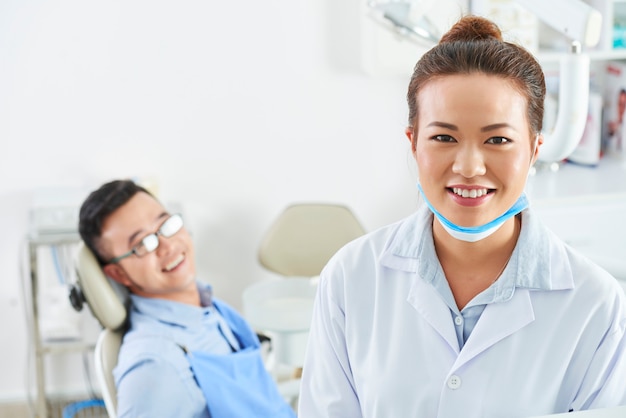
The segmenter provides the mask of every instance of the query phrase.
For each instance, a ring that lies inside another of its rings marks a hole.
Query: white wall
[[[3,0],[0,4],[0,284],[0,314],[3,323],[0,338],[0,399],[23,397],[26,389],[27,332],[20,286],[28,213],[35,191],[41,188],[93,188],[112,178],[137,176],[156,179],[162,200],[182,203],[198,247],[200,276],[213,283],[217,294],[239,308],[242,288],[269,275],[256,262],[256,248],[265,229],[285,206],[296,201],[328,201],[349,204],[369,231],[411,213],[416,203],[415,172],[405,136],[407,77],[373,77],[365,75],[359,66],[358,1],[312,0],[223,1],[185,0],[91,0]],[[63,381],[62,371],[50,378]]]

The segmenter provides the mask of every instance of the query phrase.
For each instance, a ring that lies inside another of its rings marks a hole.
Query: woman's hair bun
[[[497,41],[502,41],[502,34],[499,28],[496,24],[489,20],[479,16],[470,15],[462,17],[441,39],[440,43],[460,41],[499,40]]]

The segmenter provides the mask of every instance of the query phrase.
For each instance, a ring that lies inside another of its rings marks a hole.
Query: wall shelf
[[[626,59],[626,48],[622,49],[617,49],[602,51],[598,50],[582,51],[588,54],[592,62],[598,61],[622,60]],[[552,64],[558,64],[561,57],[566,51],[560,51],[540,50],[535,56],[538,61],[543,65]]]

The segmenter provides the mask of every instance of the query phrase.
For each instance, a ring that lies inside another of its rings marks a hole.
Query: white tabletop
[[[569,163],[560,165],[559,171],[553,172],[547,169],[539,170],[528,178],[527,190],[531,205],[549,227],[566,242],[584,253],[619,279],[626,281],[626,214],[626,162],[615,158],[603,158],[596,167],[581,166]]]
[[[603,196],[613,196],[617,195],[626,196],[626,161],[615,158],[604,157],[595,167],[578,165],[570,163],[561,164],[556,172],[550,171],[547,167],[539,168],[535,174],[529,177],[527,185],[527,191],[530,197],[536,200],[571,199],[579,198],[586,199],[591,197],[596,198]]]

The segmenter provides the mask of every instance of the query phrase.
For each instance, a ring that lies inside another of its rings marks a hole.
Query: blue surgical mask
[[[472,227],[465,227],[457,225],[447,219],[436,210],[428,200],[422,189],[419,182],[417,186],[427,205],[447,232],[456,239],[468,242],[475,242],[483,239],[489,236],[498,230],[506,221],[519,213],[528,207],[528,201],[524,192],[509,210],[495,219],[483,225]]]

